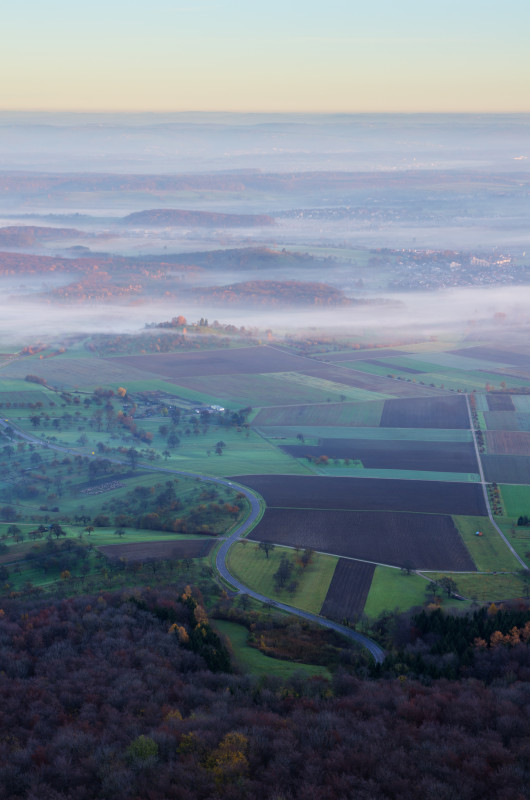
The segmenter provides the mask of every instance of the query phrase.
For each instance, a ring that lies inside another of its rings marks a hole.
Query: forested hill
[[[17,248],[32,247],[47,241],[59,241],[64,239],[69,240],[80,238],[90,238],[90,235],[74,228],[67,228],[36,226],[20,226],[9,226],[0,228],[0,248],[5,247],[12,247]]]
[[[227,673],[227,652],[211,628],[199,595],[185,587],[171,590],[134,590],[61,600],[6,601],[0,615],[0,800],[111,800],[211,800],[266,800],[284,798],[290,800],[424,800],[428,798],[519,800],[530,797],[528,749],[530,722],[528,714],[527,645],[500,642],[491,652],[481,644],[480,659],[490,658],[496,678],[490,685],[476,679],[460,681],[437,680],[424,684],[405,676],[366,681],[339,670],[331,683],[322,678],[262,679]]]
[[[271,281],[250,281],[224,286],[201,287],[193,292],[199,301],[203,303],[213,302],[232,305],[290,307],[295,306],[349,306],[355,302],[345,296],[343,292],[333,287],[323,283],[295,281]]]
[[[197,211],[165,209],[156,209],[131,213],[119,221],[123,224],[133,226],[173,227],[184,226],[222,227],[246,227],[274,225],[274,219],[267,215],[241,214],[232,214]]]

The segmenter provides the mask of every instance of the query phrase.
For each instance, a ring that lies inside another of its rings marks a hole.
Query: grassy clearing
[[[256,543],[242,541],[235,544],[230,550],[228,556],[228,566],[231,572],[243,583],[259,593],[296,607],[318,614],[323,604],[338,561],[337,557],[314,554],[312,561],[304,570],[296,565],[292,574],[292,580],[299,581],[295,593],[288,592],[286,588],[276,591],[273,576],[279,566],[282,554],[286,555],[295,564],[295,550],[276,546],[267,559],[263,552],[259,550]]]
[[[475,575],[471,573],[457,575],[453,574],[446,576],[455,580],[458,592],[468,599],[491,602],[524,597],[528,591],[519,575],[506,574],[484,575]],[[437,580],[445,576],[445,573],[429,573],[429,577]]]
[[[326,667],[305,664],[295,663],[272,658],[263,654],[257,649],[248,645],[248,630],[243,626],[233,622],[221,620],[211,620],[212,627],[229,640],[234,656],[235,661],[243,672],[249,672],[258,676],[267,676],[272,675],[284,679],[290,678],[295,674],[301,674],[309,678],[318,676],[330,679],[331,675]]]
[[[462,516],[454,515],[453,519],[476,566],[479,571],[513,570],[517,570],[520,566],[499,535],[487,517]],[[476,531],[482,531],[483,537],[476,536]]]
[[[369,593],[365,605],[364,614],[370,618],[376,618],[382,611],[398,609],[403,611],[411,607],[423,605],[425,601],[425,589],[428,583],[421,577],[414,574],[406,575],[400,570],[387,567],[377,566],[374,573]]]
[[[96,546],[111,544],[120,544],[151,541],[158,541],[196,539],[197,535],[189,534],[179,534],[168,532],[143,529],[127,529],[124,535],[120,537],[115,534],[116,526],[96,528],[91,532],[87,532],[84,525],[76,525],[62,524],[61,526],[68,538],[82,539],[85,544],[92,544]],[[35,530],[35,525],[16,522],[16,526],[21,529],[25,540],[20,544],[10,544],[11,538],[5,540],[10,553],[24,552],[32,547],[28,537],[29,531]],[[11,523],[0,523],[0,539],[6,535]],[[59,542],[63,541],[61,536]],[[42,540],[37,539],[37,543]]]
[[[181,442],[178,448],[171,450],[171,455],[163,465],[177,469],[190,470],[209,475],[224,476],[236,474],[305,474],[311,472],[308,468],[251,430],[248,436],[243,432],[238,432],[233,429],[214,427],[204,434],[181,436]],[[216,443],[221,440],[226,444],[220,457],[216,452]],[[158,447],[162,449],[162,443]],[[154,438],[153,443],[157,443]]]
[[[530,516],[530,486],[526,485],[501,485],[500,489],[503,503],[507,516],[516,518],[522,515]]]

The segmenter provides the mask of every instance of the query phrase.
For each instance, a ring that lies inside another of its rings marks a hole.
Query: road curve
[[[314,613],[308,612],[274,600],[247,587],[232,575],[227,566],[227,556],[231,545],[255,525],[260,515],[261,505],[257,496],[246,487],[240,484],[234,484],[228,481],[223,481],[227,485],[234,486],[245,495],[251,506],[250,514],[222,543],[216,555],[216,567],[220,575],[230,584],[243,593],[261,602],[266,603],[276,608],[300,617],[306,620],[331,629],[356,642],[367,649],[377,663],[383,663],[385,656],[385,651],[377,644],[366,636]]]
[[[259,519],[262,508],[259,496],[244,485],[230,481],[229,479],[212,476],[207,476],[187,471],[149,465],[139,464],[137,465],[145,470],[191,477],[233,488],[244,494],[250,505],[250,513],[242,523],[227,537],[223,541],[217,552],[215,563],[219,574],[230,584],[239,591],[259,601],[322,626],[332,629],[366,648],[377,663],[383,663],[385,656],[385,651],[371,639],[347,627],[334,622],[319,615],[290,606],[258,593],[243,584],[229,573],[226,561],[229,548],[242,536],[252,529]],[[44,446],[56,451],[96,458],[100,457],[84,454],[65,446],[53,444],[40,439],[36,436],[24,432],[10,424],[7,420],[0,420],[0,426],[6,428],[11,427],[14,433],[27,441]],[[121,459],[111,458],[107,461],[118,464],[128,464]]]

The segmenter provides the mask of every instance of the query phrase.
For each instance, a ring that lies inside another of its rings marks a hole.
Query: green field
[[[512,400],[517,412],[521,412],[526,414],[530,414],[530,395],[524,394],[526,395],[512,395]]]
[[[506,511],[507,516],[517,518],[522,515],[530,516],[530,486],[526,485],[507,485],[505,484],[500,486],[503,504]]]
[[[347,475],[378,478],[385,478],[401,480],[436,481],[459,482],[479,482],[479,474],[471,473],[458,473],[412,470],[385,469],[377,468],[356,468],[352,466],[335,466],[330,459],[329,466],[324,466],[310,465],[317,474],[333,476],[347,476]]]
[[[112,545],[150,541],[166,541],[171,540],[179,541],[193,539],[198,539],[197,535],[189,534],[180,534],[169,532],[130,528],[125,529],[125,534],[119,537],[115,534],[116,526],[96,528],[91,532],[87,532],[85,525],[62,524],[61,526],[66,533],[67,537],[81,539],[86,544],[91,544],[95,546]],[[23,532],[25,540],[20,544],[10,544],[9,540],[5,540],[9,546],[9,553],[24,553],[32,546],[27,536],[28,532],[35,529],[35,524],[17,522],[16,524]],[[7,533],[10,523],[0,523],[0,538]]]
[[[308,467],[269,442],[252,430],[247,433],[230,428],[213,426],[205,433],[185,435],[179,430],[180,444],[175,448],[170,450],[170,456],[161,465],[180,470],[189,470],[208,475],[223,476],[238,474],[310,474]],[[221,455],[216,454],[216,444],[219,440],[226,443]],[[158,441],[155,434],[153,444],[162,452],[165,446],[162,440]],[[152,423],[153,430],[158,427],[159,422]],[[149,425],[144,423],[143,428],[148,429]]]
[[[379,424],[385,401],[375,401],[362,403],[348,403],[344,402],[329,404],[321,404],[293,406],[277,406],[261,409],[252,422],[257,426],[286,426],[293,427],[297,426],[334,427],[363,427],[376,428]]]
[[[184,397],[197,398],[210,403],[221,403],[232,408],[274,406],[278,404],[279,399],[286,405],[338,402],[343,398],[352,401],[361,401],[377,399],[382,396],[365,390],[331,382],[315,377],[290,372],[286,373],[216,375],[204,377],[182,378],[178,385],[179,394]]]
[[[427,385],[443,386],[447,389],[459,389],[465,391],[484,390],[487,384],[499,389],[502,381],[510,388],[530,386],[530,380],[492,372],[476,370],[465,371],[448,367],[444,368],[427,362],[418,361],[414,362],[403,359],[390,358],[385,364],[371,364],[359,360],[350,362],[340,361],[341,366],[371,374],[381,376],[393,375],[409,382]],[[404,366],[406,361],[408,366],[423,371],[415,375],[399,369],[399,362]]]
[[[465,373],[476,371],[491,370],[495,371],[499,370],[500,364],[496,362],[477,358],[470,356],[457,355],[449,352],[442,352],[438,353],[428,353],[428,362],[422,361],[416,354],[409,357],[410,363],[405,363],[402,359],[400,363],[414,368],[415,364],[419,363],[423,364],[417,369],[424,369],[424,365],[428,365],[429,369],[424,371],[440,371],[445,368],[458,370]]]
[[[526,564],[530,566],[530,527],[517,526],[517,524],[504,518],[497,518],[497,523],[514,549]]]
[[[237,665],[244,672],[249,672],[258,676],[274,676],[284,679],[290,678],[294,675],[299,674],[308,678],[321,677],[331,680],[331,674],[325,667],[291,662],[269,657],[248,644],[249,631],[243,626],[233,622],[222,620],[211,620],[212,627],[228,639]]]
[[[453,574],[447,575],[456,582],[457,592],[466,598],[483,602],[500,601],[515,598],[529,597],[529,590],[518,574],[475,575],[471,573],[464,574]],[[445,573],[428,573],[429,577],[437,580],[445,576]]]
[[[476,566],[479,571],[516,570],[521,567],[487,517],[458,516],[454,515],[453,519]],[[475,535],[476,531],[481,531],[484,535],[480,537]]]
[[[425,579],[415,574],[406,575],[399,569],[394,569],[389,567],[377,566],[375,569],[369,593],[365,604],[364,613],[367,617],[374,619],[383,611],[391,611],[395,609],[405,610],[413,606],[422,606],[425,602],[425,590],[427,583]]]
[[[286,554],[294,564],[295,550],[276,546],[267,559],[263,552],[259,550],[256,543],[240,541],[230,548],[227,561],[230,572],[243,583],[257,592],[290,605],[318,614],[323,604],[338,561],[338,557],[314,554],[312,561],[305,569],[295,567],[292,578],[299,582],[296,591],[292,594],[285,589],[276,591],[273,576],[278,568],[282,554]]]
[[[304,443],[308,445],[310,437],[321,438],[359,439],[385,441],[421,441],[444,442],[472,442],[471,430],[412,428],[357,427],[291,425],[287,426],[275,425],[266,426],[260,425],[255,428],[266,437],[271,439],[294,438],[293,443],[300,444],[296,438],[298,434],[302,434],[305,439]]]
[[[140,380],[146,377],[140,370],[94,357],[81,357],[76,353],[72,355],[64,354],[56,357],[43,359],[32,357],[17,360],[2,369],[2,374],[10,378],[24,379],[27,374],[33,374],[45,379],[49,385],[70,390],[79,388],[84,389],[105,385],[115,388],[123,384],[130,378]]]

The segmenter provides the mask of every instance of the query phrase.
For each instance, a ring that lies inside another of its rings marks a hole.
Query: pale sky
[[[18,0],[6,0],[2,16],[2,46],[0,50],[0,109],[185,111],[192,110],[357,112],[530,112],[530,0],[268,0]]]

